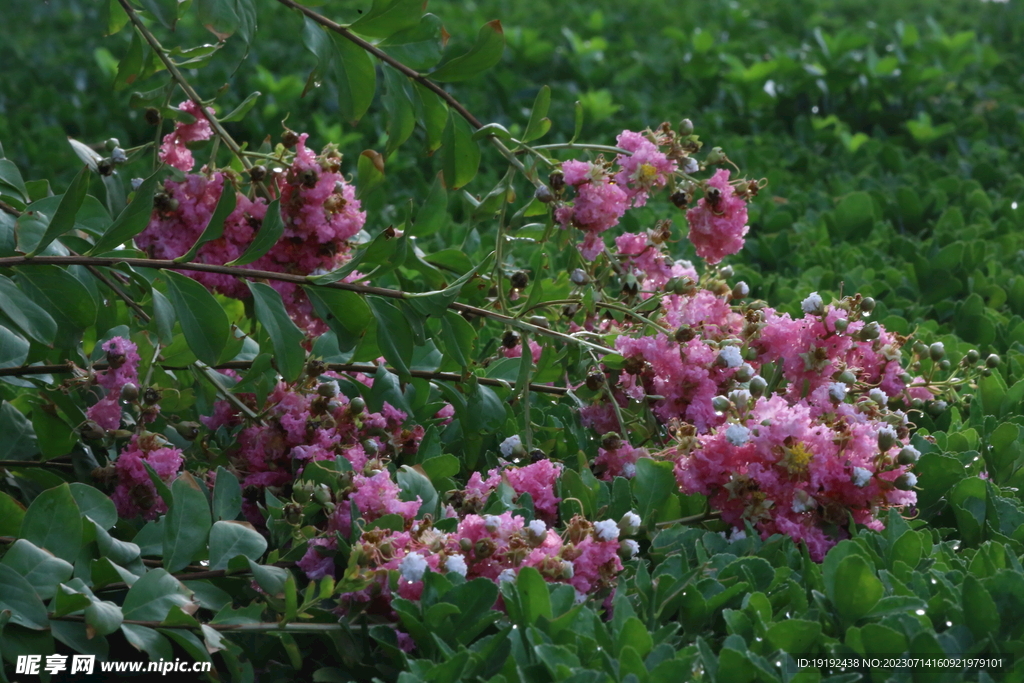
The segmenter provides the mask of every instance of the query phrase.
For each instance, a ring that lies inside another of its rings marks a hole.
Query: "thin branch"
[[[0,369],[0,376],[20,376],[40,374],[57,374],[73,372],[77,369],[73,364],[65,364],[28,366]],[[434,372],[418,370],[410,370],[410,375],[417,378],[461,383],[466,379],[458,373],[446,372]],[[370,374],[376,371],[379,366],[368,363],[334,363],[326,365],[328,370],[336,372],[354,372]],[[206,368],[210,370],[245,370],[251,367],[253,361],[230,361]],[[530,391],[555,395],[566,395],[568,388],[532,383],[528,386]],[[480,384],[497,387],[507,387],[507,382],[493,378],[477,377],[476,379]],[[159,365],[162,369],[173,371],[189,369],[194,366]],[[93,370],[101,371],[108,368],[107,363],[97,363],[92,366]],[[390,368],[386,368],[392,372],[397,372]]]
[[[313,285],[396,299],[406,299],[410,296],[404,291],[353,283],[338,282],[319,284],[305,276],[269,271],[200,263],[180,263],[170,260],[122,257],[68,256],[41,256],[27,257],[0,257],[0,268],[30,265],[89,265],[110,267],[121,264],[139,268],[168,269],[215,273],[241,277],[289,282],[301,285]],[[604,354],[615,353],[612,349],[574,337],[570,335],[526,322],[507,315],[457,302],[453,302],[447,307],[457,312],[493,320],[535,334],[546,336],[570,343],[579,344]]]
[[[223,624],[205,623],[201,625],[220,631],[267,632],[277,631],[298,632],[310,633],[315,632],[331,632],[344,630],[340,623],[296,623],[282,624],[275,622],[267,623],[241,624]],[[167,624],[157,621],[145,621],[124,619],[122,624],[139,625],[157,629],[181,629],[188,630],[200,628],[196,626],[177,624]],[[86,617],[79,615],[70,615],[57,617],[50,614],[49,619],[55,621],[84,622]]]
[[[11,460],[0,460],[0,469],[7,468],[40,468],[66,470],[74,467],[72,463],[52,462],[46,461],[42,462]]]
[[[252,163],[243,155],[241,147],[227,132],[215,116],[209,116],[202,100],[185,78],[157,39],[148,29],[127,0],[118,0],[120,4],[134,26],[161,60],[172,77],[182,89],[190,100],[194,103],[210,122],[213,129],[218,136],[247,169],[252,168]]]

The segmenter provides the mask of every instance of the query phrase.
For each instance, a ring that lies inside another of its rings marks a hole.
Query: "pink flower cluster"
[[[605,247],[599,234],[616,225],[627,209],[629,197],[623,189],[615,184],[603,164],[577,161],[566,161],[561,165],[565,183],[575,188],[576,196],[572,205],[565,204],[556,209],[555,218],[564,227],[576,227],[585,232],[585,238],[580,250],[586,259],[593,260]]]
[[[560,501],[556,494],[558,479],[562,471],[562,465],[543,458],[535,463],[522,467],[508,467],[503,470],[498,468],[490,470],[485,480],[478,471],[473,473],[465,487],[463,503],[464,508],[472,510],[481,510],[489,495],[504,481],[518,494],[530,493],[537,516],[550,523],[554,523],[559,515],[557,506]]]
[[[319,156],[306,147],[307,134],[299,135],[290,168],[272,177],[271,190],[278,193],[284,230],[281,238],[263,257],[245,267],[252,269],[306,275],[333,270],[349,259],[348,241],[362,229],[367,217],[355,195],[355,188],[344,180],[339,168],[340,157],[331,148]],[[150,223],[135,239],[136,245],[152,258],[173,259],[187,253],[206,228],[225,189],[226,175],[220,172],[188,175],[183,181],[165,180],[165,198],[158,202]],[[196,255],[195,262],[222,265],[239,257],[252,242],[266,217],[267,201],[262,197],[252,200],[237,192],[235,209],[226,219],[222,236],[203,245]],[[286,307],[298,325],[314,335],[326,332],[326,326],[314,314],[311,305],[300,288],[293,283],[271,282],[271,286],[281,293]],[[233,298],[245,299],[250,295],[245,283],[230,275],[190,272],[186,273],[212,290]]]
[[[107,355],[108,369],[95,374],[97,383],[107,391],[106,395],[99,401],[87,409],[86,416],[104,430],[117,430],[121,423],[121,411],[120,396],[122,388],[127,384],[138,382],[138,368],[140,361],[136,344],[122,337],[113,337],[101,346]]]
[[[157,494],[155,485],[151,479],[145,465],[149,464],[164,483],[170,484],[176,477],[184,460],[181,450],[170,446],[157,434],[147,433],[140,436],[135,434],[115,462],[117,484],[111,497],[121,518],[131,519],[141,515],[147,519],[153,519],[167,511],[166,503]]]
[[[205,113],[197,104],[189,99],[179,104],[179,110],[195,117],[195,121],[191,123],[176,122],[173,131],[164,137],[158,153],[158,160],[184,172],[191,171],[195,163],[191,152],[185,144],[210,139],[213,134],[212,127]],[[213,114],[213,110],[208,108],[208,113]]]
[[[710,264],[717,264],[726,256],[737,253],[742,249],[745,236],[749,229],[746,202],[729,183],[730,171],[726,169],[719,169],[708,182],[704,197],[686,214],[689,225],[688,237],[695,247],[698,255]]]

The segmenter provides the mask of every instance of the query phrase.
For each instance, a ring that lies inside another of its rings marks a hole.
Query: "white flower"
[[[532,520],[528,526],[529,532],[535,536],[540,537],[546,534],[547,528],[546,524],[541,520]]]
[[[797,489],[794,493],[793,501],[791,507],[792,511],[796,513],[802,513],[814,509],[817,505],[817,501],[802,489]]]
[[[404,557],[399,566],[399,571],[402,578],[410,582],[413,582],[421,580],[428,565],[424,556],[418,553],[410,553]]]
[[[847,392],[847,385],[841,382],[831,382],[828,387],[828,393],[831,400],[835,402],[841,402],[845,400]]]
[[[913,487],[917,485],[918,480],[915,474],[908,472],[900,476],[905,477],[906,486],[907,484],[908,489]]]
[[[627,557],[631,558],[636,556],[639,551],[639,546],[638,542],[632,539],[626,539],[620,542],[620,552]]]
[[[855,486],[863,488],[868,484],[872,476],[871,470],[859,467],[854,467],[851,479]]]
[[[629,511],[623,515],[618,524],[622,533],[626,535],[631,535],[636,533],[640,528],[642,521],[639,515],[632,511]]]
[[[487,515],[484,519],[484,525],[486,529],[489,533],[495,533],[499,530],[501,522],[500,517],[493,515]]]
[[[742,354],[739,348],[734,346],[726,346],[719,351],[718,360],[728,368],[735,368],[740,366],[743,362]]]
[[[731,424],[726,431],[726,439],[732,446],[740,447],[746,444],[750,439],[750,430],[745,426],[737,424]]]
[[[131,178],[131,186],[133,191],[137,191],[144,181],[141,177],[138,178]]]
[[[514,450],[521,449],[521,439],[519,435],[514,435],[507,438],[499,445],[499,451],[503,457],[508,458],[512,456]]]
[[[505,582],[514,582],[516,578],[516,574],[515,570],[510,568],[506,568],[500,572],[497,579],[499,584]]]
[[[824,305],[822,297],[815,291],[802,301],[801,306],[804,313],[811,314],[821,314],[824,310]]]
[[[575,591],[574,604],[581,604],[587,600],[587,595],[577,589]]]
[[[691,175],[696,174],[699,170],[699,166],[696,160],[690,157],[686,157],[682,167],[683,172]]]
[[[573,579],[575,571],[573,563],[570,561],[562,561],[562,575],[563,579],[568,580]]]
[[[743,389],[738,389],[729,393],[728,397],[739,410],[745,410],[750,400],[751,396],[750,391]]]
[[[468,568],[465,560],[463,556],[459,554],[455,554],[448,557],[445,562],[445,568],[447,572],[455,573],[465,577],[467,574]]]
[[[617,539],[619,534],[619,527],[615,520],[608,519],[599,521],[594,524],[594,531],[596,538],[600,541],[611,541]]]
[[[883,406],[887,404],[888,400],[888,397],[882,389],[874,388],[869,391],[869,398],[878,404]]]
[[[738,528],[733,528],[730,533],[728,541],[734,542],[746,539],[747,537],[746,531]]]
[[[636,467],[634,463],[625,463],[622,470],[625,478],[633,478],[636,473]]]

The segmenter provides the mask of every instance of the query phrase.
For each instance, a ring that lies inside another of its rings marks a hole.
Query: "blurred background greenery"
[[[766,177],[770,184],[752,205],[749,247],[733,263],[757,296],[789,309],[812,289],[825,295],[860,291],[879,299],[878,319],[898,331],[946,341],[954,357],[969,346],[1009,353],[1003,379],[1010,384],[1024,374],[1024,230],[1024,194],[1020,142],[1024,119],[1024,15],[1018,4],[956,0],[748,0],[664,3],[598,0],[585,3],[491,0],[455,3],[434,1],[426,8],[441,18],[452,37],[450,51],[470,43],[482,22],[501,19],[508,44],[501,64],[481,77],[450,87],[479,119],[521,131],[540,85],[553,87],[551,142],[569,138],[576,100],[585,110],[584,139],[609,144],[623,128],[640,129],[688,117],[708,142],[722,147],[750,177]],[[28,179],[48,178],[60,192],[80,165],[64,136],[96,144],[113,135],[126,147],[154,139],[155,131],[130,104],[131,93],[163,84],[157,77],[114,91],[118,61],[127,53],[130,31],[104,39],[105,3],[54,0],[8,3],[0,13],[0,142]],[[199,92],[227,110],[259,90],[258,104],[242,122],[228,124],[233,135],[252,144],[279,135],[284,116],[290,128],[311,133],[314,147],[334,140],[351,159],[364,148],[385,149],[386,123],[379,101],[356,127],[342,121],[329,84],[301,96],[315,58],[302,46],[302,19],[274,1],[260,0],[258,35],[250,51],[233,37],[208,65],[192,73]],[[365,201],[378,230],[408,197],[421,195],[437,161],[425,156],[419,132],[387,161],[389,182]],[[174,30],[154,29],[166,44],[192,48],[216,40],[189,15]],[[342,22],[354,20],[369,2],[320,1],[320,10]],[[490,188],[486,172],[468,189],[483,194]],[[647,228],[643,215],[626,229]]]

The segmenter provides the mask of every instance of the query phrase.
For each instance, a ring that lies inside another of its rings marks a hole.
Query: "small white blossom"
[[[620,542],[620,551],[629,558],[635,557],[639,551],[639,546],[638,542],[632,539],[626,539]]]
[[[587,597],[586,594],[576,589],[575,591],[574,604],[581,604],[586,601]]]
[[[529,523],[528,528],[530,532],[536,536],[541,536],[545,534],[547,530],[546,524],[541,520],[534,520]]]
[[[410,553],[404,557],[399,566],[399,571],[402,578],[410,582],[413,582],[421,580],[428,566],[427,562],[424,556],[418,553]]]
[[[618,524],[623,534],[628,535],[635,534],[640,528],[642,521],[639,515],[632,511],[629,511],[623,515]]]
[[[137,191],[144,181],[144,179],[140,177],[131,179],[131,186],[133,191]]]
[[[878,388],[874,388],[869,391],[868,397],[876,403],[883,406],[888,403],[888,397],[885,392]]]
[[[690,157],[686,157],[683,163],[683,172],[691,175],[695,174],[699,171],[699,167],[698,162],[694,159]]]
[[[749,391],[744,389],[738,389],[729,393],[728,397],[739,410],[745,410],[750,401],[751,395]]]
[[[859,467],[854,467],[851,479],[854,485],[862,488],[866,486],[872,477],[871,471],[867,469]]]
[[[611,541],[617,539],[619,534],[619,529],[618,524],[613,520],[607,519],[599,521],[594,524],[594,531],[596,538],[600,541]]]
[[[740,447],[746,444],[750,439],[750,430],[745,426],[737,424],[731,424],[726,431],[726,439],[732,446]]]
[[[796,513],[802,513],[814,509],[817,505],[815,499],[808,494],[802,489],[797,489],[794,493],[793,501],[791,507],[792,511]]]
[[[506,568],[500,572],[497,579],[499,584],[505,582],[514,582],[516,578],[516,574],[515,570],[510,568]]]
[[[824,305],[822,297],[815,291],[802,301],[801,306],[804,313],[811,314],[821,314],[824,310]]]
[[[636,473],[636,467],[634,463],[627,463],[623,465],[623,475],[627,478],[633,478]]]
[[[900,476],[904,477],[908,488],[911,488],[917,485],[918,480],[915,474],[908,472]]]
[[[739,348],[734,346],[726,346],[719,351],[718,360],[728,368],[735,368],[740,366],[743,362],[742,354]]]
[[[562,561],[562,575],[563,579],[568,580],[573,579],[575,572],[573,563],[570,561]]]
[[[831,400],[838,403],[844,401],[847,393],[847,385],[841,382],[834,382],[829,384],[828,389],[828,393]]]
[[[519,435],[514,435],[507,438],[499,445],[499,450],[502,456],[506,458],[510,458],[515,450],[521,449],[521,439]]]
[[[500,517],[493,515],[487,515],[484,519],[484,525],[486,529],[489,533],[495,533],[499,530],[501,523]]]
[[[445,568],[447,572],[459,574],[464,577],[467,575],[468,568],[465,559],[461,554],[456,554],[448,557],[445,562]]]

